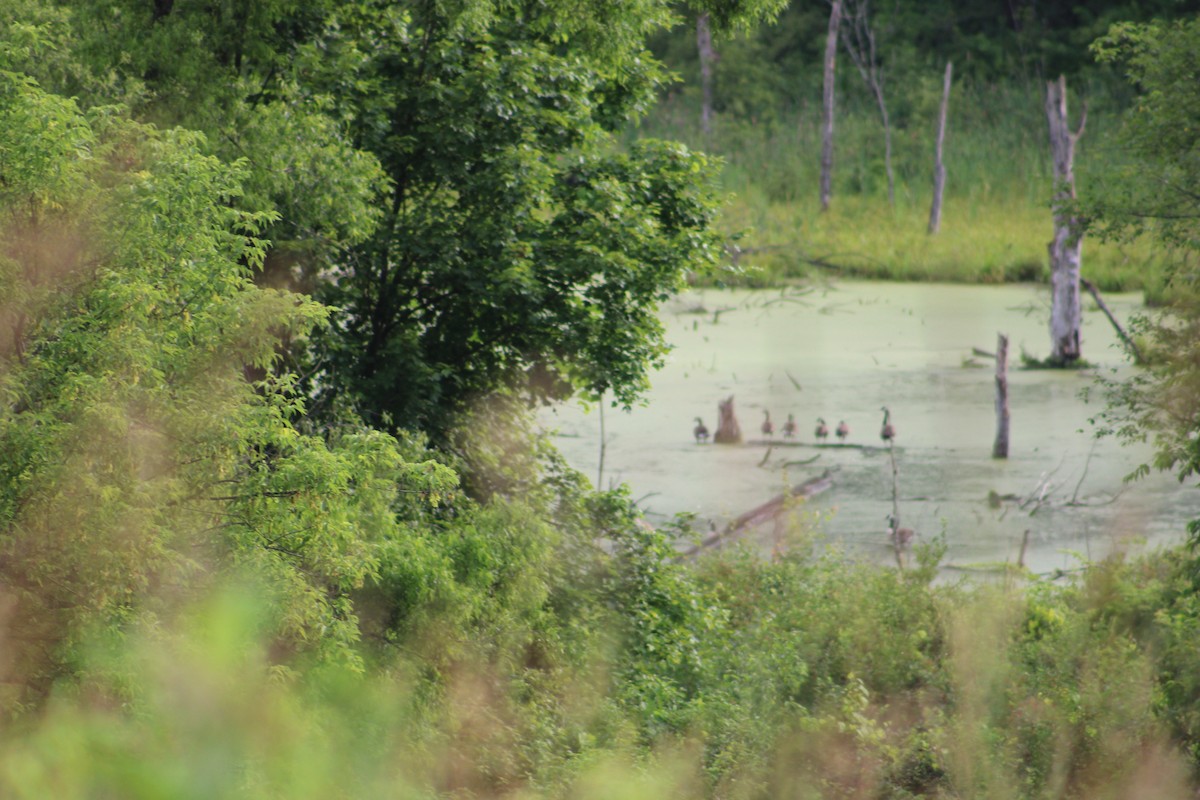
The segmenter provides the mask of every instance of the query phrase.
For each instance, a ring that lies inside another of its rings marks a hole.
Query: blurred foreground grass
[[[972,588],[930,585],[928,567],[903,573],[831,559],[785,557],[770,564],[734,551],[677,574],[711,604],[720,629],[673,631],[691,638],[707,662],[705,677],[670,701],[685,712],[669,725],[655,724],[651,685],[662,699],[670,681],[653,651],[623,665],[596,652],[585,669],[489,658],[485,648],[447,665],[424,662],[405,646],[377,652],[367,668],[278,662],[262,632],[272,629],[252,586],[225,588],[165,629],[98,634],[83,654],[78,677],[60,681],[43,707],[10,720],[0,737],[0,795],[23,798],[371,798],[954,797],[1190,797],[1192,779],[1183,743],[1194,726],[1196,699],[1168,706],[1200,683],[1200,668],[1190,658],[1197,613],[1178,603],[1182,562],[1169,555],[1094,565],[1079,584],[1026,583]]]

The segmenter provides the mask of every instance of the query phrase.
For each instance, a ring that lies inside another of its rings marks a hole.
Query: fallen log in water
[[[888,447],[865,444],[834,442],[810,442],[790,440],[777,440],[757,439],[744,442],[745,446],[754,447],[797,448],[832,449],[843,449],[860,450],[868,452],[886,452]],[[896,447],[897,452],[902,452],[902,448]]]
[[[686,556],[691,556],[703,550],[725,542],[739,535],[748,529],[776,518],[789,509],[786,502],[794,498],[809,498],[830,489],[833,484],[830,472],[827,471],[821,475],[796,486],[761,505],[743,514],[728,524],[723,530],[711,532],[696,545],[682,553]]]

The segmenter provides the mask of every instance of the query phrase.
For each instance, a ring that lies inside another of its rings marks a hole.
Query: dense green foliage
[[[631,403],[664,350],[655,307],[691,271],[713,261],[711,167],[703,156],[676,145],[648,142],[626,151],[614,150],[610,133],[645,111],[665,73],[642,44],[647,33],[671,22],[669,8],[658,1],[582,10],[574,3],[354,3],[142,3],[93,0],[52,12],[29,3],[29,40],[17,65],[89,103],[124,102],[141,118],[202,130],[218,156],[248,164],[238,207],[277,214],[262,231],[272,242],[262,282],[300,288],[331,304],[335,318],[313,348],[294,347],[292,355],[320,397],[309,413],[336,417],[349,408],[372,424],[392,431],[420,428],[442,441],[455,416],[494,391],[512,389],[533,399],[557,398],[578,390]],[[714,3],[726,26],[770,12],[778,2]]]
[[[1158,445],[1155,467],[1176,471],[1182,480],[1200,471],[1200,447],[1197,443],[1197,402],[1200,374],[1196,367],[1200,311],[1197,290],[1197,257],[1200,252],[1200,194],[1196,193],[1200,182],[1200,92],[1192,79],[1200,61],[1200,23],[1194,20],[1175,24],[1117,26],[1094,47],[1101,58],[1123,64],[1140,94],[1122,129],[1122,141],[1132,160],[1128,167],[1110,172],[1099,190],[1086,196],[1082,204],[1093,230],[1108,238],[1127,239],[1139,235],[1157,240],[1172,259],[1168,279],[1170,302],[1158,315],[1141,320],[1139,329],[1153,353],[1152,366],[1129,382],[1112,386],[1110,411],[1105,416],[1113,429],[1131,439],[1153,434]]]
[[[655,308],[688,274],[717,261],[715,162],[677,143],[625,138],[667,83],[648,42],[669,58],[673,14],[709,13],[721,35],[779,11],[779,2],[698,2],[680,10],[661,2],[207,2],[200,0],[0,0],[0,354],[0,793],[18,797],[914,797],[1191,797],[1200,756],[1200,675],[1193,654],[1200,623],[1195,557],[1183,552],[1091,565],[1076,584],[1021,577],[994,588],[939,584],[937,542],[903,572],[817,555],[802,529],[773,561],[736,549],[687,562],[677,556],[677,529],[648,530],[625,489],[596,493],[531,431],[528,403],[578,392],[632,403],[664,350]],[[1181,259],[1172,279],[1180,301],[1142,329],[1161,355],[1157,366],[1120,391],[1114,422],[1129,436],[1159,436],[1162,468],[1197,471],[1194,271],[1197,24],[1117,26],[1099,49],[1128,68],[1137,96],[1110,191],[1087,207],[1096,226],[1162,238]],[[977,53],[971,80],[1040,69],[1082,69],[1081,45],[1110,19],[1163,10],[1114,4],[1039,18],[1036,6],[945,3],[889,20],[898,58],[915,70],[952,53]],[[765,67],[814,54],[824,6],[798,6],[724,50]],[[770,104],[725,84],[727,117],[752,117]],[[915,84],[899,123],[928,112],[929,83]],[[759,190],[786,196],[787,182],[768,175]]]

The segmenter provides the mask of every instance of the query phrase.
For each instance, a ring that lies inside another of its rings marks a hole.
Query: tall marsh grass
[[[639,128],[638,135],[678,138],[725,159],[724,187],[731,195],[720,224],[747,252],[737,263],[752,270],[718,276],[730,283],[773,283],[803,276],[813,268],[835,268],[844,274],[891,279],[968,282],[1040,281],[1048,279],[1047,245],[1052,236],[1052,178],[1042,98],[1037,86],[956,86],[952,95],[944,159],[948,175],[940,233],[926,234],[932,191],[934,121],[939,100],[932,86],[916,86],[894,115],[893,156],[897,190],[894,208],[887,201],[882,127],[874,107],[853,94],[839,103],[832,208],[821,214],[818,200],[820,137],[820,107],[815,103],[766,122],[720,118],[707,140],[697,129],[698,114],[688,95],[669,99]],[[1136,290],[1156,288],[1165,258],[1148,241],[1123,244],[1087,239],[1084,246],[1084,274],[1104,290]],[[1076,177],[1080,194],[1096,187],[1103,172],[1122,158],[1116,135],[1119,122],[1118,101],[1093,86],[1086,130],[1077,150]],[[1075,97],[1072,114],[1077,118],[1081,104]]]

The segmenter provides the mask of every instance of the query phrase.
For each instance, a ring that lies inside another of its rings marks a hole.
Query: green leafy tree
[[[0,265],[5,333],[0,389],[0,584],[14,607],[6,640],[15,660],[14,672],[34,690],[61,672],[83,633],[98,626],[150,625],[210,586],[246,571],[263,584],[281,654],[301,650],[352,662],[358,630],[350,594],[378,575],[381,543],[407,534],[396,511],[405,491],[435,504],[455,489],[455,475],[426,457],[410,459],[390,435],[344,426],[325,436],[304,435],[293,425],[304,410],[291,376],[271,373],[281,335],[301,336],[327,313],[312,300],[254,285],[250,269],[262,263],[266,244],[254,235],[268,219],[230,207],[240,190],[238,170],[205,153],[200,136],[138,125],[105,108],[83,115],[72,101],[45,93],[22,76],[0,72]]]
[[[641,30],[665,20],[663,7],[649,2],[607,16],[554,4],[452,15],[433,5],[347,7],[305,53],[320,89],[357,109],[351,124],[354,144],[378,157],[391,182],[378,234],[349,253],[345,266],[318,295],[340,310],[319,351],[320,387],[327,399],[341,398],[374,424],[445,431],[457,413],[495,390],[512,389],[532,398],[558,398],[578,389],[628,405],[646,384],[647,371],[666,352],[656,305],[681,285],[685,272],[710,264],[717,249],[709,225],[714,212],[713,165],[701,155],[665,142],[640,142],[623,152],[616,149],[611,133],[646,108],[664,73],[641,48]]]
[[[1166,307],[1141,319],[1138,332],[1149,341],[1152,363],[1129,381],[1110,384],[1110,407],[1104,415],[1105,429],[1134,440],[1152,437],[1156,445],[1153,467],[1174,471],[1181,480],[1200,472],[1200,325],[1200,135],[1200,88],[1194,78],[1200,66],[1200,20],[1165,24],[1115,26],[1094,48],[1101,59],[1122,64],[1139,95],[1127,114],[1122,135],[1131,162],[1107,175],[1097,191],[1082,201],[1093,228],[1103,235],[1119,237],[1153,236],[1175,256],[1176,264],[1168,279]],[[1200,520],[1191,524],[1193,542],[1200,541]]]
[[[279,0],[258,4],[78,0],[52,12],[35,0],[21,0],[22,36],[9,48],[21,65],[86,104],[122,101],[140,118],[202,130],[213,154],[246,161],[238,209],[274,213],[261,230],[272,241],[262,282],[311,290],[338,309],[332,325],[304,366],[326,420],[351,407],[376,426],[430,430],[439,440],[457,415],[483,395],[513,390],[529,398],[555,398],[577,390],[629,404],[645,386],[647,372],[666,352],[654,310],[691,269],[702,269],[714,260],[714,164],[681,146],[646,141],[621,152],[612,136],[649,107],[668,74],[644,48],[645,37],[675,20],[666,2],[435,3],[329,2],[310,4]],[[724,30],[778,11],[779,0],[716,0],[694,4]]]

